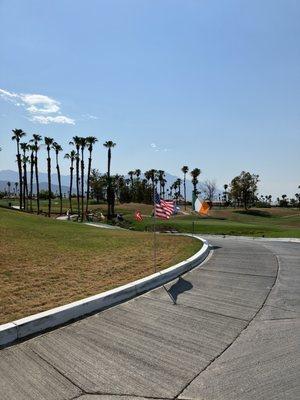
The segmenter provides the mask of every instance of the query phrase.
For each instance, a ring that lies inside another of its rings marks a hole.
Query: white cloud
[[[60,106],[60,102],[50,97],[44,95],[38,94],[31,94],[15,93],[0,89],[0,97],[7,101],[12,103],[17,106],[22,107],[26,110],[29,115],[33,115],[29,120],[43,124],[55,123],[62,124],[75,124],[75,120],[67,116],[61,115]]]
[[[27,94],[23,95],[19,95],[21,96],[24,103],[29,106],[27,109],[30,113],[43,113],[41,114],[55,113],[59,112],[60,108],[60,103],[57,101],[47,96],[35,94]]]
[[[159,151],[166,152],[170,151],[170,149],[166,148],[162,148],[158,147],[155,143],[151,143],[150,145],[155,152],[161,152]]]
[[[84,114],[81,116],[85,119],[90,120],[98,120],[99,118],[99,117],[89,114]]]
[[[39,123],[44,124],[56,123],[61,124],[68,124],[75,125],[75,123],[74,119],[64,116],[61,115],[57,116],[48,116],[40,115],[36,115],[28,119],[30,120],[30,121]]]

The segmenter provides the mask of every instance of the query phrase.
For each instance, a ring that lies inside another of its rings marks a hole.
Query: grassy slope
[[[140,232],[118,231],[105,230],[76,223],[59,221],[54,220],[0,208],[0,324],[5,322],[76,300],[115,287],[133,280],[153,273],[153,242],[152,235]],[[158,252],[157,257],[158,269],[164,268],[187,258],[199,250],[201,243],[191,238],[161,235],[158,240]]]

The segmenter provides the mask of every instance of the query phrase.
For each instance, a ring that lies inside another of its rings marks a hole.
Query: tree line
[[[98,139],[93,136],[84,137],[74,136],[68,145],[73,146],[68,153],[64,154],[64,158],[69,160],[69,183],[68,196],[70,213],[76,212],[79,220],[87,219],[91,198],[97,202],[103,201],[107,202],[107,218],[111,219],[115,214],[115,200],[122,203],[131,202],[153,204],[153,188],[155,187],[162,198],[173,199],[178,203],[183,204],[185,209],[187,205],[186,180],[189,173],[193,188],[194,198],[200,194],[203,199],[213,202],[219,198],[219,205],[249,208],[254,205],[263,206],[271,206],[273,196],[269,195],[257,197],[258,188],[259,176],[245,171],[232,179],[229,185],[225,183],[223,193],[219,192],[214,181],[205,181],[201,187],[202,192],[198,189],[199,177],[202,172],[199,168],[190,169],[185,164],[181,169],[183,179],[179,178],[167,185],[166,174],[163,170],[151,169],[143,172],[139,169],[130,170],[127,175],[111,174],[111,167],[112,149],[117,145],[112,140],[107,141],[102,144],[107,150],[107,173],[100,173],[97,168],[92,168],[92,162],[93,152]],[[37,214],[41,212],[40,199],[45,198],[49,201],[47,215],[51,216],[52,201],[55,196],[52,191],[51,172],[53,157],[55,160],[58,183],[58,192],[60,215],[63,211],[63,199],[60,166],[60,159],[63,147],[51,137],[43,137],[38,134],[33,134],[29,141],[25,142],[26,133],[21,129],[13,129],[12,140],[16,142],[16,159],[18,168],[19,182],[15,183],[14,192],[19,198],[19,206],[21,210],[33,212],[33,201],[36,201]],[[41,193],[39,186],[39,156],[42,143],[45,147],[47,154],[47,172],[48,190]],[[300,193],[295,193],[296,199],[288,200],[286,194],[276,200],[279,206],[293,206],[300,205]],[[35,196],[32,189],[35,180],[36,190]],[[76,197],[76,208],[71,200]],[[9,193],[12,183],[8,182]]]
[[[269,207],[273,204],[272,195],[262,195],[258,196],[258,189],[259,175],[248,172],[242,171],[241,174],[235,177],[231,180],[230,185],[226,184],[223,186],[224,190],[222,198],[223,204],[227,206],[243,207],[247,210],[250,206],[263,207]],[[288,199],[286,194],[276,198],[277,205],[280,207],[287,207],[289,206],[294,207],[298,206],[300,209],[300,193],[295,193],[295,198]],[[300,185],[298,185],[298,189],[300,189]]]
[[[92,168],[92,158],[94,147],[98,140],[95,136],[84,137],[74,136],[68,144],[74,147],[63,157],[69,160],[70,177],[68,195],[70,212],[74,213],[72,200],[74,187],[77,207],[76,212],[80,220],[85,220],[89,212],[90,197],[99,201],[104,199],[107,203],[107,218],[111,219],[115,213],[115,200],[122,202],[153,203],[153,187],[156,187],[162,198],[173,198],[184,203],[185,209],[187,204],[186,191],[186,178],[189,171],[189,166],[182,166],[183,179],[178,178],[167,188],[167,183],[165,171],[153,169],[143,172],[139,169],[129,171],[128,176],[111,174],[111,167],[112,149],[117,145],[112,141],[106,141],[103,145],[107,150],[107,173],[101,174],[98,169]],[[35,200],[38,215],[41,210],[40,203],[41,195],[39,185],[39,153],[41,149],[41,143],[45,146],[47,154],[47,166],[48,188],[46,194],[48,201],[48,210],[47,215],[51,217],[51,211],[53,195],[51,177],[53,156],[55,160],[59,191],[60,215],[63,210],[63,200],[60,165],[60,155],[63,150],[62,146],[50,137],[43,137],[38,134],[33,134],[31,139],[27,142],[24,141],[26,134],[22,129],[13,129],[12,140],[16,142],[16,157],[19,177],[19,181],[15,187],[15,191],[19,196],[19,209],[33,212],[33,200]],[[194,168],[189,172],[192,179],[193,192],[196,196],[199,192],[197,186],[201,172],[200,168]],[[36,194],[33,193],[34,180],[36,185]],[[86,152],[88,152],[87,169],[86,165]]]

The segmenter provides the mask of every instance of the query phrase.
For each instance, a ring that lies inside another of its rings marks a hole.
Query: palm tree
[[[70,153],[65,154],[64,158],[69,159],[70,161],[70,178],[69,197],[69,205],[71,213],[73,212],[72,207],[72,194],[73,176],[74,166],[73,166],[75,158],[77,157],[75,150],[71,150]]]
[[[35,145],[29,145],[28,147],[31,152],[30,157],[30,192],[29,196],[30,202],[30,210],[32,213],[32,206],[33,188],[33,182],[34,166],[35,162],[34,161],[34,157]]]
[[[102,145],[108,149],[108,153],[107,182],[107,193],[108,213],[107,218],[110,219],[112,215],[113,213],[114,215],[114,194],[112,189],[111,180],[110,167],[111,169],[111,149],[117,145],[112,141],[107,141]]]
[[[80,139],[81,155],[81,219],[83,222],[84,218],[84,167],[84,150],[86,146],[86,139],[85,137],[81,137]]]
[[[44,140],[46,146],[47,152],[47,163],[48,183],[48,217],[51,217],[51,194],[52,196],[51,187],[51,157],[50,153],[51,147],[53,144],[53,138],[47,137],[45,137]]]
[[[16,154],[18,168],[19,178],[19,203],[20,211],[22,208],[22,168],[20,150],[20,139],[27,134],[21,129],[15,129],[11,131],[13,132],[12,140],[16,140],[17,146],[17,156]]]
[[[145,171],[144,174],[145,178],[147,181],[149,183],[151,179],[151,171],[149,170],[147,171]]]
[[[183,166],[181,169],[182,173],[183,171],[184,177],[183,183],[184,187],[184,201],[185,211],[186,209],[186,174],[187,174],[189,170],[188,166]]]
[[[162,196],[162,182],[164,179],[165,175],[165,171],[161,170],[159,170],[157,171],[159,182],[160,192],[160,196]]]
[[[56,166],[58,178],[59,189],[60,207],[60,214],[62,214],[62,196],[61,179],[60,170],[58,157],[59,153],[59,152],[63,150],[61,146],[56,142],[53,142],[52,147],[55,151],[56,157]]]
[[[21,149],[23,152],[22,162],[23,164],[23,205],[24,209],[28,210],[28,192],[27,173],[27,164],[29,161],[28,157],[26,156],[26,152],[28,149],[28,143],[24,142],[23,142],[21,143],[20,144]]]
[[[14,187],[15,195],[16,197],[18,192],[18,187],[19,183],[17,182],[14,183],[15,189]]]
[[[132,170],[131,169],[128,173],[128,174],[130,178],[131,186],[131,190],[133,190],[133,179],[134,171]]]
[[[88,163],[87,184],[87,188],[86,207],[86,214],[88,214],[89,201],[90,187],[90,178],[91,172],[92,156],[93,146],[98,140],[96,137],[92,136],[88,136],[86,139],[86,143],[88,147],[89,154]]]
[[[36,189],[37,209],[37,213],[38,215],[40,211],[39,192],[39,184],[38,165],[38,157],[39,143],[42,139],[42,137],[38,134],[33,134],[33,138],[29,141],[32,142],[34,145],[34,154],[35,152],[34,161],[35,171]]]
[[[24,188],[23,193],[23,202],[24,208],[27,212],[28,210],[28,191],[27,172],[27,165],[30,161],[29,157],[25,155],[22,156],[23,172],[23,184]]]
[[[141,170],[140,169],[136,169],[134,172],[134,173],[136,176],[138,180],[141,175]]]
[[[77,202],[77,206],[78,218],[79,220],[80,212],[80,202],[79,198],[80,194],[79,183],[80,179],[79,172],[80,154],[80,137],[78,136],[74,136],[73,139],[73,141],[68,144],[70,144],[75,145],[76,151],[76,186]]]
[[[9,198],[10,196],[11,182],[9,181],[7,182],[7,186],[8,190],[7,188],[8,196]]]
[[[226,203],[227,201],[227,194],[228,184],[224,184],[223,186],[224,190],[224,199]]]
[[[178,198],[180,202],[181,192],[181,187],[182,181],[179,177],[176,181],[178,190]]]
[[[194,199],[196,198],[197,194],[197,190],[198,178],[201,173],[201,170],[198,168],[194,168],[190,173],[192,177],[193,191]]]
[[[162,189],[162,196],[164,200],[165,197],[165,185],[167,182],[167,180],[163,178],[160,182]]]

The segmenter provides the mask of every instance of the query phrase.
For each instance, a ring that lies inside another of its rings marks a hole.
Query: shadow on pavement
[[[213,250],[219,249],[223,247],[215,245],[210,245],[210,249]]]
[[[176,302],[179,295],[193,288],[193,284],[186,280],[181,277],[179,277],[178,281],[174,284],[172,285],[168,291],[174,299],[175,301]]]

